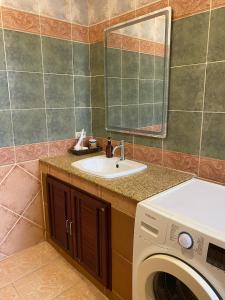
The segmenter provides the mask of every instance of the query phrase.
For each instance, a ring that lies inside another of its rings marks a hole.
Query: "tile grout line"
[[[47,150],[48,158],[49,156],[49,140],[48,123],[47,109],[46,94],[45,78],[44,67],[44,63],[43,48],[42,31],[41,19],[40,8],[40,4],[38,0],[38,15],[39,19],[40,33],[39,37],[40,37],[41,55],[42,74],[43,83],[44,101],[45,119],[46,134]]]
[[[14,164],[16,163],[16,159],[15,142],[14,128],[13,119],[12,105],[11,96],[9,82],[8,67],[7,58],[6,49],[5,36],[5,32],[3,28],[3,18],[2,9],[0,6],[0,11],[2,24],[2,28],[3,46],[4,51],[5,65],[6,68],[5,73],[6,71],[7,86],[9,99],[10,109],[10,115],[11,123],[12,129],[11,127],[12,139],[13,144],[14,145],[10,146],[14,148]]]
[[[204,82],[203,96],[202,109],[201,123],[200,134],[199,148],[198,159],[198,165],[197,174],[199,177],[200,169],[201,160],[202,146],[203,135],[204,117],[205,99],[206,94],[206,90],[207,72],[207,67],[209,48],[210,32],[211,26],[212,4],[212,0],[210,0],[209,20],[208,27],[207,41],[206,52],[206,61],[205,65]]]
[[[40,179],[38,178],[34,175],[28,171],[20,165],[22,163],[17,163],[16,166],[17,167],[19,168],[29,175],[35,179],[39,182],[40,182]]]

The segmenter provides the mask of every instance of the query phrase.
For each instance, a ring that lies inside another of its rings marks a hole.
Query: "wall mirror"
[[[112,131],[163,138],[166,138],[167,124],[168,90],[169,72],[170,44],[171,22],[171,8],[166,8],[158,11],[106,29],[105,32],[105,76],[106,98],[106,130]]]

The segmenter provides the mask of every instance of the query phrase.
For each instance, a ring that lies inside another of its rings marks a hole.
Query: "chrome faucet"
[[[119,145],[114,148],[112,153],[114,157],[115,150],[116,151],[118,149],[120,149],[121,153],[120,154],[120,159],[118,160],[123,161],[125,160],[125,147],[124,140],[121,140],[120,145]]]

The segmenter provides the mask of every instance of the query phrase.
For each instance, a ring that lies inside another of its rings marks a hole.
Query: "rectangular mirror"
[[[152,136],[162,138],[166,138],[167,124],[168,90],[170,47],[171,17],[171,8],[164,9],[109,28],[105,30],[105,75],[106,97],[106,130],[148,136]]]

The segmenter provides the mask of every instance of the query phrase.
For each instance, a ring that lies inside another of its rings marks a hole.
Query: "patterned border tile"
[[[71,24],[63,21],[56,20],[46,17],[40,17],[41,29],[41,33],[48,36],[62,38],[62,39],[71,40]]]
[[[215,181],[220,183],[225,184],[225,161],[201,157],[200,160],[199,176],[203,178]]]

